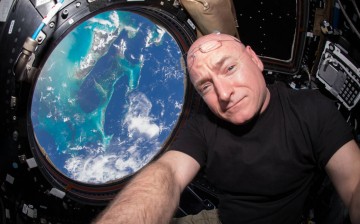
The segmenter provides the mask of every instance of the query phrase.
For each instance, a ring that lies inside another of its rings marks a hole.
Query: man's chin
[[[250,110],[248,111],[241,110],[243,111],[239,112],[241,111],[238,111],[234,113],[230,111],[227,111],[223,113],[218,111],[215,112],[213,109],[213,112],[215,115],[223,120],[224,120],[235,125],[242,125],[247,123],[251,121],[255,116]]]
[[[246,120],[239,120],[241,121],[237,120],[233,121],[228,121],[235,125],[244,125],[250,122],[252,120],[250,119]]]
[[[226,121],[231,123],[235,125],[242,125],[246,124],[252,120],[252,117],[248,118],[244,117],[223,117],[222,119],[226,120]]]

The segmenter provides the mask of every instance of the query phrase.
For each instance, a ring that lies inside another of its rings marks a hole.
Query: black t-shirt
[[[219,198],[219,216],[223,224],[230,223],[296,223],[302,214],[305,201],[308,195],[316,170],[325,166],[330,158],[340,147],[353,138],[350,128],[332,102],[315,90],[293,90],[281,85],[268,86],[271,96],[269,105],[264,112],[245,125],[237,126],[222,120],[209,113],[198,114],[192,117],[181,131],[172,145],[170,149],[181,151],[193,157],[203,167],[209,181],[220,191]]]

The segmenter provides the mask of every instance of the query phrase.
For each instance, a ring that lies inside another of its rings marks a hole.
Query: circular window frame
[[[173,15],[173,12],[146,4],[115,4],[104,7],[100,7],[92,12],[85,10],[80,11],[68,19],[74,21],[71,25],[64,23],[50,35],[36,53],[36,59],[33,64],[38,67],[35,77],[39,75],[42,67],[55,48],[66,35],[78,26],[82,22],[96,15],[107,11],[118,10],[132,12],[143,16],[164,27],[169,34],[175,39],[183,54],[184,55],[196,37],[193,28],[188,24]],[[50,163],[44,152],[37,143],[35,134],[33,131],[31,119],[31,102],[33,95],[34,87],[36,82],[34,82],[28,98],[27,119],[28,136],[31,151],[41,173],[50,184],[55,188],[65,193],[70,198],[79,202],[89,204],[106,204],[109,200],[113,199],[117,192],[123,188],[133,175],[128,176],[108,183],[95,185],[76,181],[71,179],[60,172]],[[177,123],[168,137],[165,141],[161,150],[153,159],[157,158],[166,151],[169,145],[173,140],[180,126],[184,124],[192,112],[198,108],[201,100],[192,86],[188,78],[187,72],[185,72],[184,82],[185,91],[183,108]]]

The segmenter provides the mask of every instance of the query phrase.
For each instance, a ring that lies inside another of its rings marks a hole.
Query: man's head
[[[232,36],[224,34],[209,34],[198,39],[193,43],[188,52],[187,57],[187,65],[191,81],[196,89],[214,114],[225,120],[235,124],[242,124],[252,119],[255,115],[264,111],[269,102],[270,94],[267,88],[262,72],[264,67],[262,62],[252,49],[248,46],[245,47],[240,41]]]

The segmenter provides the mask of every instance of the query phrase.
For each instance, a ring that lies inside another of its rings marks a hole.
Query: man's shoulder
[[[183,127],[195,127],[200,130],[205,130],[214,128],[214,125],[217,125],[219,122],[219,118],[216,117],[211,111],[208,107],[204,107],[200,110],[194,111],[186,118],[185,126]]]
[[[268,86],[270,91],[275,98],[277,95],[280,100],[285,100],[292,104],[297,105],[303,105],[305,104],[309,106],[309,105],[320,106],[324,104],[328,104],[328,105],[333,103],[330,99],[322,94],[319,90],[315,89],[294,89],[290,87],[284,83],[277,83]]]

